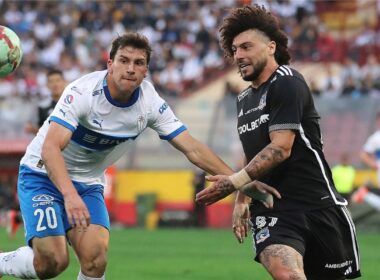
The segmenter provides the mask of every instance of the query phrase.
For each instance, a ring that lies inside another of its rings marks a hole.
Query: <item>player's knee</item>
[[[40,279],[49,279],[54,277],[58,275],[68,267],[69,261],[68,255],[65,253],[61,253],[49,251],[42,251],[44,252],[39,252],[35,254],[34,261],[34,265],[36,272]]]
[[[291,270],[285,269],[277,269],[273,271],[270,272],[274,280],[306,280],[306,278],[304,273],[302,270],[296,269]]]
[[[98,248],[97,250],[92,250],[92,251],[82,255],[80,262],[81,262],[81,270],[86,274],[91,275],[95,273],[95,274],[102,275],[104,272],[106,268],[107,262],[107,254],[105,249]]]

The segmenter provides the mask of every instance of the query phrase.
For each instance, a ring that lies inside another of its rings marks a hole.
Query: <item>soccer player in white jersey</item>
[[[106,71],[92,72],[73,82],[66,87],[55,109],[28,147],[25,155],[21,161],[19,174],[18,193],[25,226],[25,236],[28,246],[22,247],[15,251],[0,254],[0,275],[10,275],[24,279],[48,279],[57,276],[68,266],[69,256],[66,239],[68,239],[79,260],[81,269],[77,279],[105,279],[110,223],[103,196],[104,181],[104,170],[126,152],[127,146],[148,126],[156,131],[161,138],[167,140],[193,163],[202,169],[212,174],[232,174],[231,169],[205,145],[194,139],[173,113],[167,103],[159,97],[152,84],[144,79],[147,74],[151,51],[148,39],[137,33],[128,33],[113,40]],[[269,186],[261,185],[263,189],[275,193]]]

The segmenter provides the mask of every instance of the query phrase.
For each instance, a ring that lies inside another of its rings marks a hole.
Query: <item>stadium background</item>
[[[380,2],[372,0],[326,1],[293,0],[241,1],[229,0],[209,1],[26,1],[2,0],[0,4],[0,24],[12,28],[21,37],[24,54],[22,63],[15,74],[0,81],[0,226],[6,224],[6,211],[10,206],[15,190],[16,174],[19,160],[32,137],[23,131],[26,121],[36,121],[36,106],[50,97],[46,85],[46,73],[51,67],[62,70],[67,80],[71,81],[88,72],[105,68],[111,39],[127,30],[143,32],[154,45],[149,77],[155,84],[157,90],[166,100],[195,137],[208,144],[228,163],[237,170],[241,164],[241,148],[236,132],[234,96],[245,86],[230,63],[224,60],[218,44],[217,28],[229,7],[253,3],[263,4],[279,17],[285,30],[290,37],[291,65],[303,73],[314,94],[317,107],[322,117],[321,122],[326,156],[331,166],[337,164],[341,155],[347,153],[358,172],[355,179],[356,187],[369,180],[376,184],[374,172],[365,169],[358,157],[362,144],[375,128],[375,115],[380,109]],[[143,228],[155,229],[159,232],[164,228],[187,228],[193,236],[193,228],[199,225],[195,216],[204,215],[202,226],[215,229],[229,229],[233,196],[205,209],[194,209],[194,177],[199,172],[180,154],[151,131],[145,131],[134,143],[134,147],[114,167],[110,175],[114,183],[108,199],[111,216],[115,227],[131,229],[132,235],[145,235]],[[358,232],[373,232],[368,239],[380,241],[377,234],[380,228],[380,218],[364,206],[352,206],[354,215],[361,216]],[[380,260],[379,253],[375,254],[371,251],[368,263]],[[380,273],[375,273],[366,279],[380,279]],[[131,278],[127,279],[162,279],[157,277]],[[250,258],[249,249],[242,258]],[[177,236],[169,231],[164,232],[170,236]],[[213,236],[215,232],[202,230]],[[159,236],[160,240],[165,240],[164,234]]]

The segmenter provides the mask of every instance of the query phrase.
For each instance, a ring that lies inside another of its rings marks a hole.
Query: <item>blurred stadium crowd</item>
[[[267,6],[272,12],[280,17],[285,30],[290,36],[290,44],[293,55],[293,62],[326,62],[320,66],[319,71],[328,73],[327,79],[320,80],[313,79],[309,81],[316,95],[335,97],[340,96],[380,95],[379,89],[380,67],[378,56],[369,54],[378,53],[380,46],[380,25],[377,21],[378,12],[377,1],[353,1],[353,6],[346,0],[342,6],[336,1],[278,0],[255,1],[239,0],[199,1],[101,1],[97,0],[93,1],[16,1],[2,0],[0,4],[0,24],[10,27],[21,37],[24,54],[23,62],[16,75],[0,81],[0,94],[2,98],[16,95],[28,98],[37,96],[43,98],[49,94],[46,88],[46,73],[49,68],[58,68],[63,71],[67,80],[71,81],[88,72],[105,67],[110,43],[114,37],[128,30],[136,30],[145,34],[152,43],[154,51],[150,66],[150,76],[161,94],[168,96],[185,96],[230,65],[223,58],[218,44],[217,29],[227,9],[232,6],[255,3]],[[348,23],[354,11],[360,17],[360,10],[370,11],[365,21]],[[360,7],[359,2],[368,3]],[[336,62],[338,66],[332,66],[331,62]],[[337,26],[340,19],[342,26]]]

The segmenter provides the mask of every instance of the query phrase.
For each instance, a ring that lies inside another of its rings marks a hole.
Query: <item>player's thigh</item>
[[[289,246],[280,244],[275,244],[267,246],[260,254],[259,257],[260,261],[265,268],[272,274],[280,273],[286,271],[290,272],[290,273],[294,272],[298,272],[303,274],[303,256],[297,251],[293,248]]]
[[[65,236],[66,229],[65,226],[67,220],[62,196],[47,176],[46,174],[35,172],[25,167],[21,167],[19,172],[18,189],[18,194],[22,216],[24,221],[25,235],[26,242],[30,245],[30,241],[34,238],[42,238],[50,236]]]
[[[305,219],[303,214],[298,212],[284,212],[282,213],[273,213],[262,215],[252,215],[251,220],[253,241],[256,254],[255,260],[260,262],[260,255],[262,251],[272,245],[279,245],[277,244],[285,245],[292,248],[302,256],[304,255],[306,243],[305,242],[304,230],[305,224]]]

